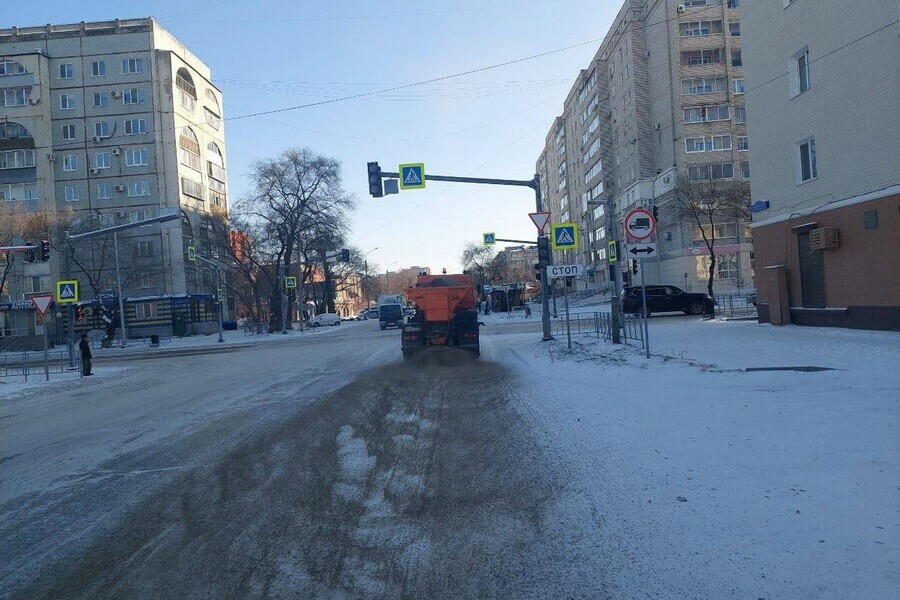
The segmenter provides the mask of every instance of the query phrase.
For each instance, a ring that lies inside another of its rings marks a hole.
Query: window
[[[137,278],[136,284],[138,288],[145,289],[149,289],[155,287],[155,284],[153,274],[145,271],[138,273]]]
[[[0,107],[23,106],[27,103],[27,97],[30,93],[24,88],[8,88],[0,91]]]
[[[214,130],[219,130],[221,125],[221,118],[216,114],[207,108],[204,107],[204,111],[205,117],[207,124],[211,126]]]
[[[130,149],[125,152],[126,158],[126,166],[135,166],[148,165],[149,161],[149,153],[148,149]]]
[[[37,188],[35,182],[30,184],[0,184],[0,201],[35,200],[37,200]]]
[[[744,78],[735,78],[733,81],[733,90],[736,95],[745,94],[745,87]]]
[[[721,121],[729,119],[729,112],[730,108],[728,104],[694,107],[683,109],[684,119],[685,123],[695,123]]]
[[[0,140],[7,139],[28,138],[32,137],[28,130],[15,122],[4,121],[0,123]]]
[[[176,86],[181,105],[191,111],[193,111],[195,107],[197,99],[196,89],[190,74],[184,67],[177,70],[176,79]]]
[[[601,141],[599,137],[592,142],[590,146],[583,154],[582,160],[585,165],[590,159],[594,157],[599,150],[601,145]]]
[[[144,196],[150,195],[150,186],[149,181],[143,180],[137,181],[129,181],[127,185],[127,194],[129,197]]]
[[[590,123],[585,131],[582,135],[582,144],[585,144],[592,134],[598,129],[600,121],[599,115],[596,115]]]
[[[62,125],[62,135],[64,140],[75,140],[75,125]]]
[[[97,187],[97,191],[98,199],[112,199],[112,184],[107,182],[103,183],[99,183]]]
[[[63,171],[76,171],[78,168],[78,155],[72,154],[68,154],[63,157]]]
[[[107,92],[103,91],[104,92],[94,92],[93,97],[93,107],[104,107],[108,106],[108,96]]]
[[[65,185],[64,188],[64,196],[66,202],[72,202],[80,200],[77,186],[71,185]]]
[[[715,77],[713,78],[708,78],[686,79],[682,81],[682,90],[685,95],[707,94],[727,91],[726,77]]]
[[[9,76],[27,73],[23,65],[17,62],[8,60],[0,60],[0,76]]]
[[[737,147],[738,151],[748,151],[749,148],[748,143],[748,136],[737,136]]]
[[[30,276],[25,278],[25,293],[29,294],[34,293],[46,292],[51,291],[51,279],[49,275],[40,275],[36,276]]]
[[[693,166],[688,169],[689,179],[697,181],[702,180],[716,180],[733,178],[733,164],[729,163],[713,164]]]
[[[742,67],[742,55],[741,50],[737,50],[733,49],[731,52],[731,66],[736,67]]]
[[[75,108],[75,100],[73,94],[60,94],[60,109],[65,110],[70,110]]]
[[[733,222],[728,223],[717,223],[712,229],[709,224],[701,227],[694,225],[693,232],[693,241],[696,246],[704,243],[704,234],[707,239],[712,238],[714,232],[714,237],[718,240],[731,238],[736,240],[738,233],[738,224]]]
[[[134,244],[133,248],[135,257],[152,257],[154,253],[154,246],[152,241],[142,241]]]
[[[685,151],[690,153],[710,151],[731,150],[731,136],[726,134],[706,137],[694,137],[685,139]]]
[[[92,61],[92,76],[98,77],[106,75],[106,66],[105,61],[101,60],[97,61]]]
[[[20,150],[0,151],[0,169],[15,169],[35,166],[35,151],[28,149],[26,150]]]
[[[157,302],[142,302],[134,304],[135,310],[135,317],[138,319],[143,319],[158,318],[158,306]]]
[[[740,4],[740,0],[727,0],[727,7],[730,8],[739,8]]]
[[[800,143],[798,147],[799,159],[799,171],[798,169],[799,182],[803,182],[817,178],[817,169],[815,143],[814,139],[810,139]]]
[[[95,155],[95,168],[100,169],[105,169],[110,168],[111,164],[111,153],[107,151],[97,152]]]
[[[145,119],[131,119],[125,121],[125,134],[128,135],[141,134],[146,133],[146,124]]]
[[[74,69],[73,64],[69,63],[64,63],[59,65],[59,77],[62,79],[69,79],[74,77]]]
[[[741,35],[740,29],[741,30],[739,21],[731,21],[729,24],[729,32],[732,37],[737,37]]]
[[[602,170],[602,161],[598,160],[589,170],[586,174],[585,172],[584,180],[585,184],[587,184],[600,174]]]
[[[179,136],[179,154],[180,162],[198,171],[202,170],[201,169],[200,148],[198,139],[190,127],[183,127]]]
[[[137,58],[132,58],[122,59],[122,74],[132,74],[139,73],[143,72],[143,59],[139,57]]]
[[[740,179],[750,179],[750,169],[748,161],[740,161]]]
[[[696,66],[717,63],[722,63],[723,51],[720,47],[715,49],[704,50],[686,51],[681,53],[681,64],[685,66]]]
[[[738,254],[717,254],[716,261],[716,266],[713,275],[714,279],[736,279],[738,275]],[[696,271],[697,279],[702,281],[707,279],[709,274],[710,256],[695,256],[696,264]]]
[[[134,88],[130,89],[126,89],[123,94],[123,104],[141,104],[145,102],[145,93],[143,89],[139,88]]]
[[[94,135],[98,137],[108,137],[110,134],[110,127],[109,122],[105,121],[99,121],[94,124]]]
[[[878,214],[876,210],[872,210],[870,211],[864,211],[864,228],[867,230],[878,229]]]
[[[746,123],[746,111],[745,107],[740,106],[736,106],[734,109],[734,121],[737,123]]]
[[[203,200],[203,186],[196,182],[185,177],[181,177],[182,189],[184,194],[198,199]]]
[[[722,33],[723,24],[721,20],[716,20],[712,21],[696,21],[680,23],[680,35],[684,37],[707,36],[713,34]]]
[[[808,51],[804,51],[797,59],[797,67],[799,87],[799,93],[802,93],[806,91],[810,88],[809,69],[809,55]]]

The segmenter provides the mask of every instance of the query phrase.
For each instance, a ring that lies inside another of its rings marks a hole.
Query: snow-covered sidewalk
[[[872,599],[897,596],[900,519],[900,369],[900,334],[686,319],[650,319],[651,359],[644,359],[639,348],[616,346],[588,337],[576,337],[574,352],[567,352],[564,339],[542,344],[532,333],[510,335],[490,341],[492,354],[519,372],[525,382],[524,402],[549,450],[571,469],[573,482],[567,496],[570,511],[587,510],[603,523],[606,555],[610,557],[610,598],[843,598]],[[812,366],[835,369],[817,372],[774,371],[736,372],[734,368]]]

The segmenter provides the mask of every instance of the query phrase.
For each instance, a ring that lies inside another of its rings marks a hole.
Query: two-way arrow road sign
[[[642,259],[657,255],[657,243],[640,243],[638,244],[632,244],[627,246],[627,254],[629,258],[633,258]]]

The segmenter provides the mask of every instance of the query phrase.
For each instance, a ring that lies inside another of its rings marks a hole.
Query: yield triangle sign
[[[37,296],[32,296],[31,299],[32,303],[41,315],[44,316],[51,304],[53,300],[53,295],[39,295]]]
[[[543,234],[544,231],[549,221],[551,216],[551,212],[536,212],[534,213],[529,213],[529,216],[535,225],[538,230],[539,234]]]

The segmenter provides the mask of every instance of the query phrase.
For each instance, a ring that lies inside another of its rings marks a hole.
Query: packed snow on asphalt
[[[587,336],[542,343],[536,321],[491,320],[483,327],[481,360],[447,349],[400,362],[398,334],[365,322],[348,324],[327,335],[295,337],[208,355],[164,356],[97,366],[100,377],[0,397],[0,597],[18,598],[887,598],[897,591],[900,466],[897,449],[900,339],[895,333],[800,328],[664,317],[651,319],[652,357]],[[743,371],[748,367],[822,366],[823,371]]]

